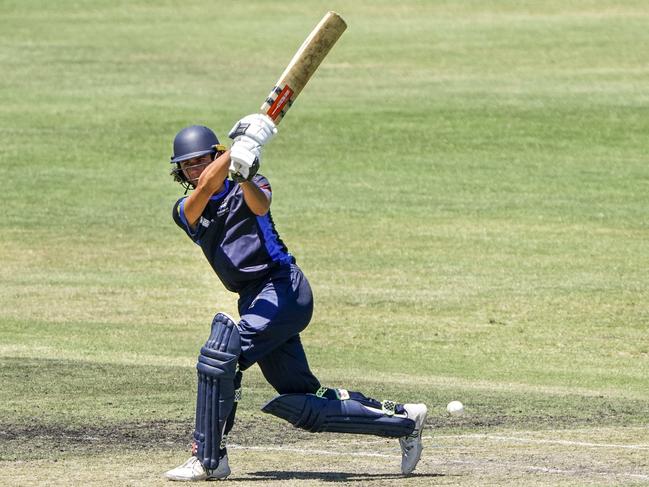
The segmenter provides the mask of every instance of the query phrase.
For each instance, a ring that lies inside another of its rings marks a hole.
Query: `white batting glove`
[[[261,145],[251,138],[244,135],[237,138],[230,149],[230,154],[231,162],[229,168],[230,175],[234,181],[245,180],[250,180],[256,173],[259,167],[261,160]]]
[[[246,136],[252,139],[262,146],[271,140],[277,133],[277,127],[271,118],[264,114],[255,113],[244,117],[235,124],[227,136],[236,141],[238,137]]]

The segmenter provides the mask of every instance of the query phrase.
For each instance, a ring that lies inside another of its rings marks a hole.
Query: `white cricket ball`
[[[459,401],[454,400],[456,401],[451,401],[447,406],[447,410],[450,415],[455,416],[459,416],[463,414],[464,414],[464,408],[463,404]]]

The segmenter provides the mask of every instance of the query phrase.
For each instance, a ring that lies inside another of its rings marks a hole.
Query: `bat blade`
[[[344,20],[336,12],[328,12],[308,36],[295,54],[266,99],[259,110],[266,114],[278,124],[333,46],[343,33],[347,26]]]

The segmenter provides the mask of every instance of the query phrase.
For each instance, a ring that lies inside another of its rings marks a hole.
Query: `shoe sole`
[[[227,474],[219,476],[209,476],[204,479],[190,478],[182,477],[171,475],[164,475],[168,480],[175,481],[183,482],[184,481],[189,482],[193,481],[216,480],[224,480],[231,474],[230,470]]]
[[[175,476],[165,475],[165,476],[168,480],[182,482],[201,481],[207,479],[198,479],[190,478]]]

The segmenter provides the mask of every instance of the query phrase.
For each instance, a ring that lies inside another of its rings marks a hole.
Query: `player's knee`
[[[217,313],[214,318],[211,327],[211,333],[205,344],[201,349],[198,361],[197,368],[200,373],[213,377],[229,377],[234,378],[236,374],[238,358],[241,352],[241,343],[238,329],[233,319],[224,313]]]

